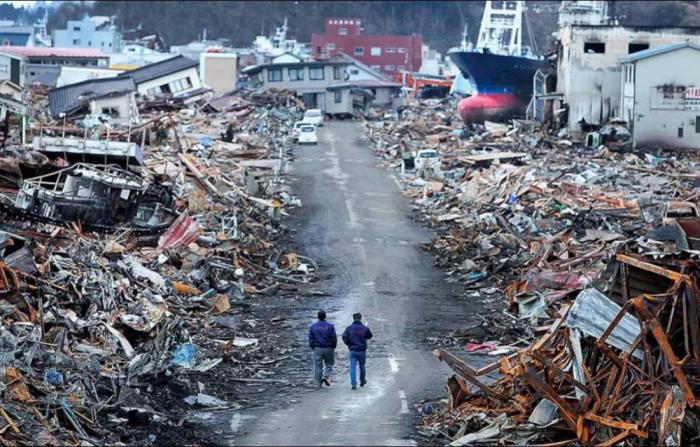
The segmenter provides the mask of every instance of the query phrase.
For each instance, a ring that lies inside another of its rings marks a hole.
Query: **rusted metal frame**
[[[693,277],[685,284],[683,296],[688,304],[689,317],[688,321],[693,322],[693,324],[689,324],[692,346],[692,354],[696,361],[700,362],[700,328],[698,322],[699,321],[697,303],[694,294],[690,291],[697,291]],[[691,346],[688,345],[686,340],[686,353],[691,356]]]
[[[635,298],[634,302],[639,316],[645,320],[651,329],[652,334],[658,342],[659,346],[670,364],[673,372],[681,387],[685,393],[689,405],[693,406],[697,406],[697,402],[694,393],[686,377],[681,368],[682,364],[678,361],[668,340],[659,322],[649,310],[645,307],[643,299]]]
[[[605,417],[609,417],[621,391],[623,383],[625,382],[627,371],[627,367],[629,363],[629,357],[625,356],[622,360],[622,367],[618,369],[619,375],[612,392],[610,395],[609,403],[606,408],[604,415]]]
[[[601,417],[592,413],[593,412],[589,412],[584,416],[586,420],[587,419],[599,424],[629,432],[643,438],[648,438],[648,433],[640,430],[637,424],[621,421],[614,420],[609,418]]]
[[[610,396],[611,390],[612,392],[617,381],[618,373],[622,370],[615,365],[612,366],[612,371],[608,374],[606,384],[600,399],[593,404],[592,410],[595,414],[602,408],[604,408]],[[607,413],[605,416],[608,417]]]
[[[510,398],[499,393],[489,386],[476,379],[476,376],[480,376],[479,371],[473,369],[460,359],[443,349],[438,349],[438,358],[444,361],[458,374],[481,390],[489,396],[506,402],[510,401]],[[492,371],[498,368],[498,362],[496,368],[491,370]]]
[[[578,387],[578,388],[587,393],[591,392],[584,384],[576,380],[575,378],[558,367],[550,361],[544,356],[537,352],[531,352],[530,355],[536,360],[542,363],[547,367],[551,369],[555,372],[565,380],[574,386]]]
[[[571,406],[566,401],[562,399],[556,391],[549,386],[532,366],[525,366],[524,377],[528,384],[555,404],[558,408],[565,422],[575,431],[577,427],[577,414]]]
[[[606,447],[618,444],[618,443],[627,438],[631,434],[630,431],[623,431],[617,435],[603,442],[597,443],[601,447]]]
[[[649,263],[640,260],[624,254],[617,254],[615,259],[620,262],[627,264],[646,271],[651,272],[675,281],[686,281],[691,278],[687,275],[683,274]]]
[[[621,289],[623,301],[625,303],[629,300],[630,296],[629,290],[628,273],[628,266],[623,263],[620,270],[621,272]]]

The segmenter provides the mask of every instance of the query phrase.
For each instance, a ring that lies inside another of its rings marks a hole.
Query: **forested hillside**
[[[322,32],[325,17],[358,17],[364,21],[364,32],[370,34],[421,34],[425,42],[442,52],[460,43],[463,28],[467,26],[470,40],[476,39],[484,2],[476,1],[181,1],[96,1],[91,3],[85,2],[63,2],[50,15],[49,28],[62,27],[69,18],[79,18],[86,14],[115,16],[121,29],[132,29],[140,27],[145,30],[159,32],[168,45],[182,44],[199,38],[206,28],[208,37],[228,38],[234,46],[248,46],[258,34],[269,34],[285,17],[289,21],[291,36],[307,42],[313,32]],[[652,1],[648,2],[619,1],[610,3],[612,11],[622,24],[678,26],[700,26],[700,9],[696,1]],[[556,14],[559,2],[547,1],[529,1],[527,17],[532,33],[525,32],[524,41],[529,42],[528,36],[534,37],[537,49],[545,52],[552,40],[552,32],[556,31]]]

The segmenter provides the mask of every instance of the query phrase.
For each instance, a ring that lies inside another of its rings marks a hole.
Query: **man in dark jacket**
[[[319,320],[309,327],[309,347],[313,350],[315,366],[315,380],[320,389],[324,383],[327,387],[331,385],[329,378],[334,362],[334,351],[337,345],[337,338],[334,325],[326,321],[326,311],[320,310],[317,315]]]
[[[366,377],[366,370],[365,366],[366,360],[367,341],[373,336],[369,328],[362,324],[361,319],[362,317],[360,313],[355,313],[353,316],[353,323],[346,328],[342,335],[343,342],[349,347],[350,371],[350,376],[351,386],[353,390],[357,390],[356,373],[356,367],[359,362],[360,376],[360,386],[363,387],[367,384]]]

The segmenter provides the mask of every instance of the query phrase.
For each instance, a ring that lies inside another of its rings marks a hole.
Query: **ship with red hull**
[[[465,123],[471,123],[502,119],[524,115],[533,91],[532,82],[534,74],[543,64],[543,60],[530,58],[522,56],[513,56],[476,52],[461,51],[449,53],[451,60],[460,71],[462,75],[470,81],[474,88],[474,94],[461,100],[458,105],[458,111],[461,118]]]

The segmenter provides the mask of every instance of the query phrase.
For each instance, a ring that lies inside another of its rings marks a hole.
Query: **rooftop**
[[[89,80],[73,84],[68,85],[50,90],[48,95],[49,101],[49,108],[52,116],[56,118],[61,113],[69,113],[79,107],[87,100],[104,96],[111,93],[122,92],[135,91],[136,89],[133,79],[129,77],[123,78],[109,78]]]
[[[335,65],[346,66],[351,64],[351,62],[344,60],[328,60],[326,61],[309,61],[301,62],[279,63],[272,63],[256,65],[247,67],[241,70],[242,73],[249,74],[255,74],[260,72],[266,68],[304,67],[308,66],[311,67],[320,67],[330,65]]]
[[[652,48],[634,53],[618,58],[618,61],[624,63],[632,62],[644,59],[674,51],[685,48],[690,48],[696,50],[700,50],[700,45],[692,44],[693,43],[684,42],[673,44]]]
[[[128,71],[119,75],[119,77],[129,77],[133,78],[137,85],[166,75],[167,75],[191,68],[199,66],[199,62],[187,58],[183,56],[175,56],[175,57],[147,65],[143,67]]]
[[[36,47],[10,46],[0,46],[0,51],[6,53],[24,57],[55,57],[78,58],[106,58],[110,57],[99,49],[75,48]]]

